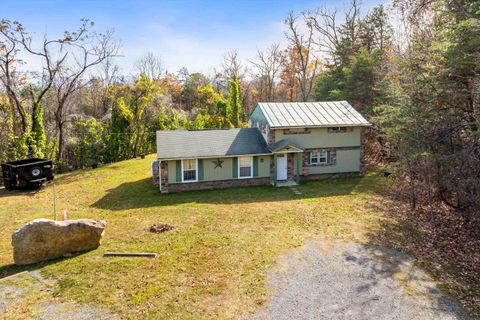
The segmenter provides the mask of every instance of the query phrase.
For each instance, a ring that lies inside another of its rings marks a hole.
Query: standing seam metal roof
[[[258,103],[257,107],[260,107],[271,128],[280,127],[337,126],[370,126],[369,122],[346,101],[332,101],[330,102],[307,102],[285,103]]]

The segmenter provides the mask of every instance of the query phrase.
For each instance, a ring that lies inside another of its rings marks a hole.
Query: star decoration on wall
[[[216,167],[222,168],[222,163],[223,165],[224,160],[218,159],[213,161],[212,161],[214,165],[214,168],[218,168]]]

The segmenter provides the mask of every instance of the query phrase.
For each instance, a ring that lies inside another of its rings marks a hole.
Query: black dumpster
[[[48,181],[53,180],[53,165],[52,160],[36,158],[28,159],[9,162],[1,165],[3,176],[4,185],[7,190],[12,190],[19,187],[39,187],[43,185]]]

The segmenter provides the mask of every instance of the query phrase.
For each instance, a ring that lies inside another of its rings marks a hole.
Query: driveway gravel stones
[[[408,256],[399,252],[375,246],[333,241],[315,240],[281,258],[276,268],[268,273],[267,281],[272,293],[268,304],[250,319],[269,319],[297,319],[371,319],[426,320],[474,319],[465,314],[455,300],[441,292],[427,274],[413,264],[413,260]]]
[[[121,318],[115,314],[105,309],[87,304],[83,304],[67,301],[63,301],[53,298],[52,294],[56,286],[56,281],[43,278],[37,269],[32,271],[26,271],[0,279],[0,319],[8,319],[12,318],[17,319],[54,320],[58,319],[81,320],[88,320],[92,319],[99,320],[113,320]],[[30,314],[17,315],[17,306],[23,304],[25,298],[36,296],[35,303]]]

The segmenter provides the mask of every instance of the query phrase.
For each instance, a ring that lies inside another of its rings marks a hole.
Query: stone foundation
[[[365,175],[361,172],[346,172],[342,173],[336,173],[316,174],[312,174],[300,176],[302,181],[307,180],[314,180],[329,179],[344,178],[355,177],[359,177]]]
[[[295,154],[293,153],[289,153],[285,156],[287,156],[287,181],[296,181],[294,171],[294,164]]]
[[[275,130],[271,128],[268,128],[267,143],[268,145],[272,145],[276,142],[275,139]]]
[[[161,170],[160,168],[161,173],[161,177],[160,181],[161,185],[161,192],[164,193],[168,192],[168,186],[169,188],[168,179],[168,162],[166,161],[162,161],[161,164]]]
[[[168,193],[176,192],[197,190],[218,189],[238,187],[254,186],[263,185],[270,185],[271,183],[270,177],[266,177],[262,178],[238,179],[226,180],[212,181],[208,181],[185,183],[172,183],[168,184],[168,191],[162,188],[162,192],[170,192]]]
[[[157,160],[153,162],[152,167],[152,181],[155,187],[159,188],[159,161]]]

